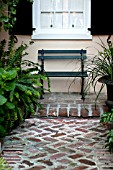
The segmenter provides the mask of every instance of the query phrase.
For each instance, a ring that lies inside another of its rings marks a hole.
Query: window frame
[[[84,6],[85,10],[84,17],[85,25],[84,23],[85,28],[81,31],[77,30],[79,31],[77,32],[72,29],[67,29],[63,30],[65,29],[60,30],[59,28],[59,33],[57,28],[57,30],[53,29],[50,34],[49,31],[50,31],[49,29],[45,29],[45,31],[40,29],[40,0],[34,0],[33,4],[32,8],[33,6],[33,15],[32,13],[33,19],[33,28],[36,28],[33,31],[32,35],[32,39],[92,39],[92,37],[91,32],[87,29],[91,27],[91,0],[84,0]],[[35,17],[38,16],[38,19]]]

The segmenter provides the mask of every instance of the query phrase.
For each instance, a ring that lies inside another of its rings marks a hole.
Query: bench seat
[[[88,77],[87,72],[87,71],[82,72],[84,73],[80,72],[62,72],[64,71],[59,72],[53,71],[55,72],[50,72],[46,71],[45,74],[49,77]]]

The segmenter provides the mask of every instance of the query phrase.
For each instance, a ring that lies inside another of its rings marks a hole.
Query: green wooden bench
[[[80,77],[82,81],[81,86],[81,93],[82,97],[80,98],[84,99],[84,78],[87,77],[88,77],[87,72],[88,71],[84,70],[84,62],[86,59],[86,50],[80,49],[82,50],[47,50],[41,49],[43,50],[38,50],[38,60],[41,60],[41,73],[43,73],[47,75],[49,77]],[[80,71],[72,71],[74,70],[70,71],[46,71],[44,66],[45,60],[65,60],[68,59],[73,59],[80,60],[81,62],[81,66]],[[43,88],[43,80],[41,80],[42,86],[42,90]]]

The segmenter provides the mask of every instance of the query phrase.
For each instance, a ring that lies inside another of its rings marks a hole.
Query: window
[[[32,38],[35,39],[91,39],[90,31],[87,29],[91,27],[90,21],[91,15],[91,0],[34,0],[33,7],[33,28],[35,28],[33,32]]]

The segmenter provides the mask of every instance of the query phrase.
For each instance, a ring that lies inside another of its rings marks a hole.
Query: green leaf
[[[2,89],[0,89],[0,94],[3,95],[4,95],[4,90]]]
[[[4,69],[2,68],[0,68],[0,75],[1,77],[4,72]]]
[[[6,132],[5,128],[1,125],[0,126],[0,137],[4,137],[6,133]]]
[[[3,121],[4,123],[4,117],[0,117],[0,125]]]
[[[19,98],[19,94],[20,93],[16,92],[13,94],[15,95],[18,100]]]
[[[4,70],[4,74],[2,76],[3,79],[6,80],[11,80],[15,78],[16,78],[17,74],[17,73],[16,69],[11,69],[13,70],[5,71]]]
[[[14,82],[8,82],[10,83],[6,83],[4,86],[4,89],[7,91],[11,91],[15,89],[16,85],[16,83]]]
[[[12,103],[10,102],[7,102],[5,106],[9,109],[14,109],[15,107],[16,106]]]
[[[7,99],[3,96],[0,94],[0,106],[6,103],[7,101]]]
[[[0,115],[4,115],[4,111],[3,108],[0,108]]]
[[[28,90],[26,91],[25,92],[25,93],[31,96],[32,95],[32,91]]]
[[[23,121],[23,113],[21,109],[19,108],[17,108],[17,110],[18,116],[21,121]]]

